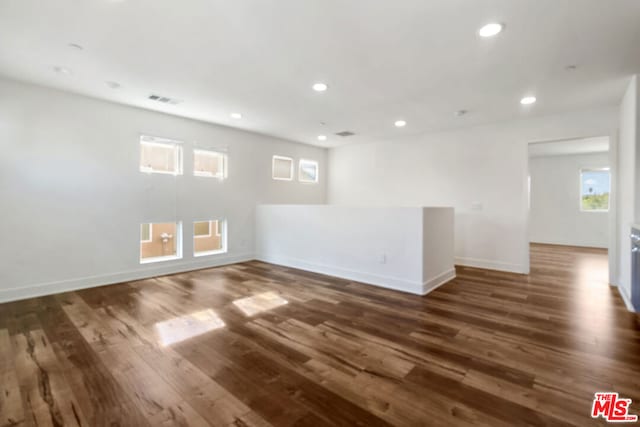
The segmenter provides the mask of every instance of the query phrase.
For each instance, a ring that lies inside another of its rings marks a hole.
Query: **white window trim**
[[[294,178],[294,159],[289,157],[284,156],[274,155],[272,158],[272,179],[276,180],[287,181],[292,181]],[[276,159],[277,160],[285,160],[289,161],[291,165],[289,178],[285,178],[277,177],[274,176]]]
[[[202,221],[194,221],[194,226],[195,228],[195,223],[205,222],[208,223],[208,234],[202,235],[196,235],[194,231],[194,239],[201,238],[207,238],[212,236],[212,224],[211,224],[213,220],[204,220]]]
[[[154,263],[163,262],[182,259],[182,256],[174,255],[170,256],[163,256],[150,258],[140,259],[140,264],[150,264]]]
[[[227,253],[227,219],[211,219],[209,220],[193,221],[196,222],[201,222],[210,221],[210,225],[212,221],[218,221],[218,223],[221,228],[221,249],[209,251],[195,252],[195,240],[194,238],[193,255],[194,257],[198,257],[209,256]],[[211,225],[210,228],[211,231]]]
[[[146,166],[140,164],[143,159],[139,158],[140,172],[151,174],[158,174],[173,175],[175,176],[183,174],[183,147],[181,141],[173,140],[145,135],[141,135],[139,143],[142,145],[152,146],[169,147],[173,148],[176,152],[174,164],[175,172],[154,170]]]
[[[317,161],[308,159],[302,159],[302,157],[299,161],[298,172],[298,179],[300,182],[307,183],[318,183],[319,177],[319,164]],[[313,164],[315,167],[316,173],[315,180],[311,180],[305,179],[302,178],[302,167],[303,163]]]
[[[199,177],[216,178],[221,180],[227,178],[227,157],[226,153],[214,150],[198,149],[193,149],[194,159],[194,168],[193,175]],[[209,172],[205,171],[195,171],[195,158],[196,154],[214,157],[221,156],[222,166],[222,171],[216,174],[215,175]]]
[[[609,167],[587,167],[580,169],[579,178],[579,211],[587,213],[606,213],[610,212],[611,206],[611,175]],[[583,177],[582,179],[583,172],[605,172],[609,173],[609,196],[607,209],[583,209],[582,205],[583,187]]]
[[[160,262],[164,262],[174,260],[178,260],[183,258],[182,243],[183,243],[182,236],[182,221],[177,221],[179,222],[175,222],[176,226],[176,232],[174,237],[176,245],[176,254],[174,255],[163,256],[147,258],[141,258],[141,246],[142,240],[140,243],[139,253],[139,257],[140,264],[148,264]],[[171,221],[165,221],[168,222],[173,222]],[[164,222],[158,222],[161,223],[166,223]]]
[[[151,223],[142,223],[141,226],[145,224],[148,224],[149,228],[149,239],[147,240],[142,240],[142,238],[141,237],[140,243],[149,243],[153,241],[153,224]],[[141,233],[142,235],[142,231],[141,229]]]

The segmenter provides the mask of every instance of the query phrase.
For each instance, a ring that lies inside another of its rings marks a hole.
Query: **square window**
[[[214,151],[196,149],[194,152],[194,176],[211,177],[222,179],[226,177],[226,155],[222,153]]]
[[[599,169],[582,169],[580,179],[580,211],[603,212],[607,212],[609,208],[610,182],[610,173],[608,168],[603,168]]]
[[[299,170],[298,168],[299,176],[299,181],[301,182],[318,183],[318,162],[311,160],[301,159],[299,163]]]
[[[274,155],[273,157],[272,170],[272,178],[275,180],[293,180],[294,166],[292,158]]]
[[[217,254],[226,252],[226,232],[225,234],[226,222],[223,220],[210,220],[208,221],[200,221],[194,222],[194,256],[201,256]]]
[[[141,136],[140,141],[140,172],[157,173],[177,175],[182,174],[182,146],[180,142],[167,139],[147,136]]]
[[[168,223],[147,223],[141,224],[140,231],[140,263],[147,263],[177,259],[181,258],[181,223],[170,222]]]

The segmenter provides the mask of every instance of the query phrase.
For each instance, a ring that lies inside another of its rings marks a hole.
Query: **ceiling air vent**
[[[355,135],[355,133],[350,131],[344,131],[336,133],[336,135],[343,137],[347,137]]]
[[[168,97],[152,94],[153,95],[149,95],[148,99],[156,101],[161,103],[175,105],[181,102],[180,100],[174,99]]]

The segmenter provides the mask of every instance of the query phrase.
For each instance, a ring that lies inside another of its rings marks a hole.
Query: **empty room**
[[[587,426],[640,421],[640,0],[235,0],[1,0],[0,13],[0,426],[366,426]]]

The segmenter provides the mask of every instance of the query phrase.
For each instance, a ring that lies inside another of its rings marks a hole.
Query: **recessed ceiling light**
[[[398,120],[393,124],[397,127],[403,127],[407,124],[405,120]]]
[[[117,89],[121,87],[121,86],[118,82],[112,81],[106,81],[105,83],[109,88],[113,89]]]
[[[54,66],[53,69],[56,72],[62,74],[71,74],[71,70],[65,67],[59,66]]]
[[[499,23],[489,23],[481,28],[478,33],[481,37],[490,37],[494,36],[498,34],[504,29],[504,25]]]
[[[240,113],[231,113],[230,116],[231,118],[236,119],[240,119],[242,118],[242,114]]]
[[[520,102],[523,105],[530,105],[536,102],[536,97],[534,96],[526,96],[521,99]]]
[[[325,135],[320,135],[316,138],[320,141],[325,141],[327,140],[327,136]]]
[[[312,85],[313,90],[319,92],[323,92],[327,90],[328,88],[327,84],[320,82],[318,82]]]

